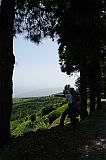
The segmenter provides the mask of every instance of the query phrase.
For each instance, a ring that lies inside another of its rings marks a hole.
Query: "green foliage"
[[[60,115],[58,111],[54,111],[48,116],[49,122],[50,126],[54,120],[55,121]]]
[[[43,129],[48,128],[49,124],[48,123],[48,119],[47,121],[45,117],[37,117],[36,123],[36,127],[34,131],[38,130],[39,129]],[[47,122],[45,124],[45,119]]]
[[[16,4],[16,11],[15,26],[16,32],[20,33],[26,31],[26,37],[35,42],[39,43],[43,37],[50,36],[52,39],[57,38],[59,46],[59,62],[61,66],[61,70],[69,75],[71,75],[73,72],[80,71],[81,75],[85,75],[85,79],[81,77],[81,83],[85,82],[85,86],[83,88],[81,84],[81,94],[83,106],[86,108],[85,101],[84,103],[85,98],[83,93],[86,89],[86,85],[85,80],[90,79],[87,81],[93,82],[90,85],[91,94],[95,89],[99,96],[100,94],[100,82],[101,77],[100,73],[101,71],[100,67],[101,59],[104,59],[106,38],[106,29],[105,18],[106,16],[105,11],[106,5],[103,0],[98,1],[96,0],[92,1],[92,0],[81,1],[73,0],[72,1],[68,0],[64,1],[64,0],[59,1],[55,0],[55,1],[50,0],[38,1],[40,0],[34,1],[22,1],[18,0]],[[24,113],[20,113],[21,118]],[[94,97],[92,96],[91,102]],[[93,104],[91,103],[93,107],[94,105]],[[18,112],[16,116],[19,114]]]
[[[54,121],[60,116],[62,112],[66,109],[67,105],[63,105],[62,107],[56,108],[58,109],[53,111],[48,115],[49,123],[50,124],[54,123],[52,122]]]
[[[13,128],[11,128],[11,134],[15,136],[18,136],[24,134],[26,129],[26,126],[28,126],[32,123],[29,121],[24,121],[20,123],[18,123],[17,127],[15,126],[17,123],[17,122],[13,124],[12,122],[12,124],[13,126],[12,125]],[[14,127],[15,127],[16,128],[14,128]]]
[[[42,116],[46,115],[53,111],[54,110],[56,109],[51,107],[50,107],[46,107],[42,109]]]
[[[16,120],[14,119],[22,118],[32,113],[33,112],[39,113],[41,112],[40,110],[45,107],[48,108],[51,106],[52,107],[53,107],[64,101],[64,99],[59,97],[53,96],[46,96],[48,97],[43,97],[27,98],[17,98],[13,100],[13,108],[11,118],[11,120]]]
[[[36,115],[34,114],[33,113],[30,117],[32,124],[36,119]]]
[[[60,120],[60,117],[62,113],[67,107],[67,103],[66,99],[55,96],[48,96],[48,97],[30,98],[18,99],[14,99],[14,104],[15,104],[13,108],[12,116],[15,117],[14,115],[17,110],[24,111],[23,114],[24,112],[23,116],[18,116],[18,118],[14,119],[11,120],[11,135],[18,136],[30,131],[36,131],[39,129],[45,129],[51,127],[51,125],[58,125]],[[89,126],[93,124],[94,122],[95,121],[89,118],[82,122],[81,122],[83,126]],[[66,117],[65,124],[70,123],[70,120],[67,118]],[[103,114],[103,111],[98,112],[97,110],[96,114],[101,115]],[[34,104],[38,104],[38,107],[33,108],[34,102],[36,103]],[[89,105],[89,98],[87,101],[87,105]],[[42,112],[42,111],[44,111],[43,115]],[[88,107],[88,111],[89,113],[89,109]],[[28,106],[27,104],[28,101]],[[21,105],[22,103],[22,107]],[[23,107],[24,105],[24,109]]]
[[[21,135],[26,132],[31,131],[35,131],[39,129],[41,129],[48,128],[50,124],[49,123],[49,118],[53,117],[53,116],[58,118],[61,112],[62,111],[58,111],[65,107],[61,107],[66,103],[66,100],[65,99],[60,97],[56,97],[55,95],[52,96],[41,97],[31,98],[19,98],[13,99],[13,108],[11,120],[11,134],[15,136]],[[56,111],[58,112],[53,112]],[[58,108],[62,108],[60,109]]]
[[[53,128],[49,129],[39,130],[36,132],[30,132],[18,137],[10,144],[3,150],[0,153],[0,158],[4,160],[31,160],[40,159],[61,160],[67,159],[67,160],[71,159],[76,160],[81,160],[86,158],[85,155],[87,153],[88,157],[93,160],[96,158],[99,160],[104,159],[106,159],[105,150],[105,138],[102,138],[105,136],[106,130],[106,110],[105,108],[101,111],[96,111],[94,115],[90,115],[88,119],[81,121],[79,126],[76,131],[77,132],[73,131],[73,130],[70,124],[65,125],[64,128],[59,128],[54,125]],[[102,140],[104,140],[103,145],[102,144]],[[87,151],[85,150],[87,147]]]

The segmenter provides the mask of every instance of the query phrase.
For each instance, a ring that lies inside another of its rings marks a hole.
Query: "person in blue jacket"
[[[69,91],[64,91],[64,93],[63,91],[64,95],[68,101],[68,106],[62,114],[60,121],[59,127],[60,126],[64,126],[64,121],[66,116],[69,115],[71,123],[74,129],[76,128],[76,121],[77,123],[76,114],[76,93],[74,89],[75,88],[70,88]]]

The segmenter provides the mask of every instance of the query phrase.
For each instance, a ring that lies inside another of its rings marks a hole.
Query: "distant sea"
[[[13,94],[13,98],[18,98],[33,97],[37,97],[48,96],[54,94],[59,93],[63,91],[63,88],[61,87],[57,87],[59,88],[50,88],[35,90],[18,90],[20,89],[14,90]]]

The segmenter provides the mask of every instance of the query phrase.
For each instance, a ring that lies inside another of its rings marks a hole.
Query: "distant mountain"
[[[24,97],[22,98],[27,97],[37,97],[46,96],[58,93],[62,92],[63,89],[60,87],[56,88],[49,88],[45,89],[33,90],[29,90],[21,92],[17,91],[19,92],[15,91],[13,97],[17,97],[21,98]]]

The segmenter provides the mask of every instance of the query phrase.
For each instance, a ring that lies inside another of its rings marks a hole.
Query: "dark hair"
[[[70,93],[75,93],[75,92],[74,88],[71,88],[69,89]]]
[[[65,91],[64,89],[63,94],[68,94],[69,93],[66,89]]]

